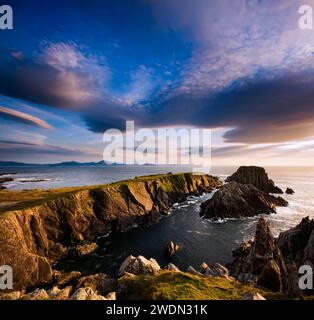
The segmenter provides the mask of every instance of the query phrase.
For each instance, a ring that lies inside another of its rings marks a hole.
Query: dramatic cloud
[[[39,127],[45,129],[51,129],[52,127],[45,121],[37,117],[30,115],[26,113],[3,107],[0,106],[0,117],[31,125]]]
[[[301,0],[289,1],[253,0],[219,1],[197,0],[142,0],[136,2],[136,13],[130,12],[122,21],[119,10],[114,10],[119,26],[112,21],[97,21],[97,28],[89,30],[98,43],[89,42],[95,47],[83,46],[86,36],[72,42],[70,37],[58,42],[41,42],[41,47],[31,54],[17,49],[2,53],[0,67],[0,94],[63,110],[71,110],[92,133],[101,133],[110,128],[125,129],[125,120],[134,120],[137,127],[169,127],[178,126],[224,129],[223,141],[235,145],[214,151],[216,155],[250,153],[255,151],[249,145],[256,144],[293,142],[314,136],[314,62],[314,32],[298,29],[299,6],[305,3]],[[0,115],[42,127],[49,125],[15,111],[5,112],[0,110]],[[149,44],[154,46],[155,36],[158,50],[154,52],[146,47],[145,39],[149,39]],[[120,45],[109,48],[102,45],[109,39]],[[118,28],[122,24],[127,26],[117,32],[111,31],[112,36],[101,32]],[[137,26],[155,26],[146,33]],[[164,55],[163,46],[174,53],[170,56]],[[101,19],[94,11],[93,20]],[[131,21],[137,18],[142,20],[140,24]],[[160,32],[152,36],[151,32],[156,29]],[[98,37],[98,32],[109,37]],[[314,5],[314,0],[310,0],[307,4]],[[178,58],[181,48],[184,53]]]

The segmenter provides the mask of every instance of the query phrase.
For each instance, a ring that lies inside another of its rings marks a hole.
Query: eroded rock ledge
[[[126,231],[135,225],[144,225],[157,221],[160,216],[168,211],[174,203],[184,201],[188,195],[198,195],[204,192],[208,192],[220,186],[219,179],[208,175],[176,174],[143,177],[131,180],[68,193],[51,200],[45,200],[21,210],[9,211],[0,214],[0,265],[7,264],[13,267],[14,283],[14,290],[47,282],[52,278],[52,264],[67,255],[72,247],[91,242],[97,237],[113,231]]]

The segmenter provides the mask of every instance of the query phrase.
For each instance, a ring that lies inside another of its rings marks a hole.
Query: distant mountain
[[[10,161],[0,161],[0,167],[28,167],[32,166],[53,167],[85,167],[106,166],[127,166],[124,164],[115,163],[109,164],[102,160],[103,161],[95,162],[81,162],[73,161],[63,162],[51,164],[35,164],[18,162]],[[142,166],[153,166],[153,164],[145,164]]]

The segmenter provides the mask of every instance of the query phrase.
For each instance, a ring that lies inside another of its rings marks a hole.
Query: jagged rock
[[[240,166],[237,171],[226,179],[227,182],[234,181],[243,184],[252,184],[258,189],[267,193],[278,193],[282,194],[283,192],[279,187],[275,186],[273,180],[269,179],[267,174],[264,168],[255,166]]]
[[[280,268],[276,262],[275,260],[271,259],[272,260],[268,260],[266,264],[262,270],[262,272],[257,281],[257,285],[259,285],[267,288],[276,292],[281,292],[283,289],[283,279]]]
[[[85,288],[81,288],[74,292],[70,299],[73,300],[106,300],[105,297],[101,296],[94,292],[92,288],[86,287]]]
[[[161,269],[159,265],[155,259],[151,258],[149,260],[142,256],[135,257],[131,255],[127,257],[121,265],[119,270],[118,275],[120,278],[126,272],[131,273],[137,275],[143,273],[154,273],[160,270]]]
[[[187,272],[195,275],[202,276],[203,276],[203,274],[197,271],[194,267],[190,266],[189,266],[187,270]]]
[[[65,300],[69,299],[70,294],[72,290],[72,286],[69,286],[63,289],[60,289],[56,286],[51,289],[47,291],[48,294],[51,299],[56,300]]]
[[[54,282],[55,282],[57,286],[63,286],[72,285],[76,284],[79,278],[81,278],[81,274],[79,271],[75,271],[65,272],[55,270],[53,274]]]
[[[23,295],[24,294],[20,291],[12,291],[14,292],[10,292],[0,295],[0,300],[16,300],[20,299]]]
[[[285,192],[287,194],[291,195],[295,193],[293,189],[289,188],[287,188]]]
[[[229,278],[229,270],[225,267],[222,265],[218,263],[213,263],[215,264],[211,265],[205,269],[204,273],[206,276],[215,277],[222,277]]]
[[[200,215],[211,219],[237,218],[254,216],[260,214],[270,214],[276,212],[276,206],[285,206],[289,204],[284,199],[273,196],[261,191],[252,185],[246,185],[235,182],[230,182],[223,186],[214,194],[212,198],[202,203]]]
[[[165,247],[164,247],[163,251],[163,255],[167,258],[169,258],[171,257],[178,252],[181,248],[181,246],[177,244],[176,245],[173,241],[169,241],[171,242]]]
[[[29,293],[28,295],[30,298],[30,300],[46,300],[50,299],[50,298],[47,292],[45,291],[47,290],[41,289],[38,289],[34,290],[35,291]]]
[[[169,263],[164,269],[164,270],[171,271],[179,272],[180,271],[178,267],[171,263]]]
[[[112,292],[108,293],[105,297],[106,300],[116,300],[116,292]]]
[[[97,244],[95,243],[90,243],[88,244],[82,245],[78,245],[74,248],[72,249],[71,254],[74,256],[81,257],[89,254],[93,252],[97,249]]]
[[[91,275],[80,278],[77,283],[76,290],[82,287],[88,287],[92,289],[96,292],[96,291],[101,295],[105,296],[106,295],[114,290],[115,290],[116,284],[116,280],[109,277],[105,274],[103,273],[99,273],[97,274]]]
[[[200,266],[200,269],[202,273],[205,273],[206,271],[209,267],[207,264],[208,263],[203,262]]]
[[[287,282],[287,278],[288,276],[285,261],[281,252],[273,236],[269,222],[265,218],[260,218],[257,224],[255,238],[254,240],[242,245],[238,249],[233,252],[234,260],[230,267],[232,275],[240,281],[246,276],[249,280],[256,280],[258,284],[262,285],[267,288],[278,291],[286,290]]]
[[[263,296],[258,293],[255,293],[250,292],[246,293],[243,297],[242,300],[266,300]]]
[[[302,219],[301,223],[295,227],[281,233],[280,234],[277,241],[278,246],[280,249],[286,260],[295,262],[298,266],[306,262],[312,264],[314,267],[314,220],[309,219],[308,217]]]

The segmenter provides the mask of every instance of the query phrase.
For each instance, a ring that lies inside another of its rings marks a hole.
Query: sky
[[[314,163],[314,30],[301,30],[298,25],[300,16],[299,7],[304,4],[304,0],[220,0],[137,0],[127,1],[119,0],[17,1],[7,0],[5,4],[12,5],[14,16],[14,30],[0,30],[0,157],[2,161],[17,161],[33,163],[51,163],[63,161],[100,161],[104,150],[103,133],[108,129],[125,129],[125,121],[133,120],[137,128],[189,128],[212,129],[212,160],[214,165],[285,165],[308,166]],[[307,0],[306,4],[314,6],[314,0]]]

